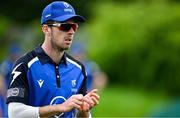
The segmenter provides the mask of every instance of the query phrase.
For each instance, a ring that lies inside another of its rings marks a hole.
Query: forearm
[[[57,105],[48,105],[50,106],[39,107],[39,113],[40,117],[48,117],[53,116],[57,114],[63,113],[63,109],[62,111],[61,107],[57,107]]]
[[[59,114],[65,111],[63,111],[63,106],[59,105],[46,106],[42,107],[35,107],[26,105],[22,103],[12,102],[14,103],[9,103],[8,108],[8,110],[9,118],[18,118],[16,117],[21,118],[27,117],[29,118],[34,117],[32,118],[46,117],[55,116],[53,115]]]

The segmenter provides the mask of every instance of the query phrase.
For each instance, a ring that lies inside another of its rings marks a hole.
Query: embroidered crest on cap
[[[70,5],[68,3],[64,2],[63,1],[63,4],[67,9]]]

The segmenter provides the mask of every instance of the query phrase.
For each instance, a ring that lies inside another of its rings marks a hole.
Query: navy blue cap
[[[62,1],[56,1],[51,3],[45,7],[42,13],[41,22],[41,24],[43,24],[48,21],[50,20],[59,22],[63,22],[69,20],[69,19],[73,19],[79,22],[84,22],[85,20],[86,19],[82,16],[78,15],[77,16],[74,9],[71,5],[66,2]]]

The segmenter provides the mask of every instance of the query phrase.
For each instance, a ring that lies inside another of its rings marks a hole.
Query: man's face
[[[78,24],[71,21],[69,21],[62,24],[56,23],[54,23],[54,24],[51,28],[51,32],[50,37],[52,38],[50,38],[52,46],[54,47],[52,48],[55,48],[61,51],[69,49],[72,43],[75,31],[77,30]]]

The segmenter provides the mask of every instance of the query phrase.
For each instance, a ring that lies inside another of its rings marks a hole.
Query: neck
[[[59,64],[60,60],[61,60],[64,53],[64,51],[61,51],[52,47],[52,45],[48,45],[48,44],[44,42],[42,45],[42,47],[46,54],[57,64]]]

